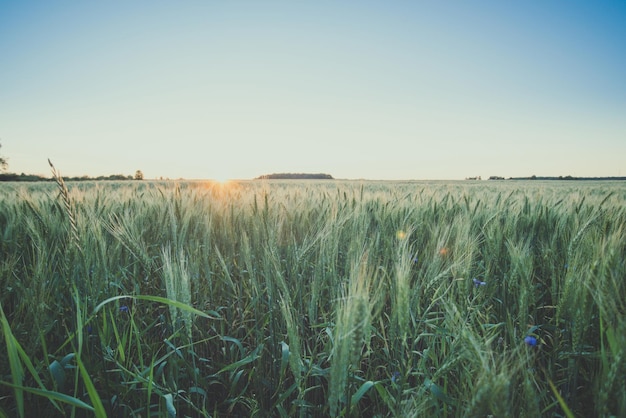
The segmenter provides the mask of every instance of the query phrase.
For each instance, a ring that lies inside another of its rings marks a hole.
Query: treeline
[[[52,181],[53,177],[46,177],[38,175],[28,174],[23,173],[19,174],[13,173],[0,173],[0,182],[4,181],[5,182],[11,181],[16,182],[27,182],[48,181]],[[124,180],[133,180],[138,179],[132,175],[114,174],[114,175],[94,177],[85,176],[75,177],[69,177],[63,176],[64,181],[88,181],[111,180],[117,181]]]
[[[626,180],[626,177],[575,177],[570,175],[564,176],[536,176],[534,175],[529,177],[511,177],[507,180]],[[502,180],[505,178],[493,176],[488,179],[493,180]]]
[[[270,174],[262,175],[256,178],[256,180],[263,179],[319,179],[330,180],[334,179],[330,174],[318,173],[313,174],[307,173],[276,173]]]

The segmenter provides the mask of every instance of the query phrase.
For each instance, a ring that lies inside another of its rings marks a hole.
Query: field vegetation
[[[626,185],[622,182],[429,182],[253,181],[224,184],[196,182],[51,183],[0,184],[0,324],[0,417],[58,416],[199,417],[249,416],[304,417],[335,416],[357,417],[626,416]]]

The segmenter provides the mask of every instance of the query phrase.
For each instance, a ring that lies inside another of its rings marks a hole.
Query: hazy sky
[[[397,179],[461,179],[468,176],[526,176],[531,175],[626,176],[626,4],[625,0],[453,1],[5,1],[0,2],[0,155],[9,157],[9,171],[49,175],[48,157],[64,175],[132,174],[140,168],[147,178],[250,178],[273,172],[326,172],[337,178]]]

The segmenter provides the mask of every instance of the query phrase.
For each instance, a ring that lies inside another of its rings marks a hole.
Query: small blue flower
[[[419,262],[419,258],[417,257],[418,256],[414,257],[412,261],[413,261],[414,264],[417,264]]]
[[[391,382],[395,384],[396,383],[398,383],[401,377],[401,375],[399,371],[394,371],[391,377]]]
[[[536,338],[532,336],[526,336],[524,340],[525,344],[531,347],[533,347],[537,346],[537,342],[538,343]]]
[[[475,286],[476,287],[485,286],[487,283],[483,281],[481,281],[475,278],[472,279]]]
[[[121,305],[123,306],[120,306],[119,311],[122,313],[129,313],[129,307],[125,305]]]
[[[85,331],[86,330],[88,334],[92,334],[93,330],[93,329],[92,325],[88,325],[85,327]]]

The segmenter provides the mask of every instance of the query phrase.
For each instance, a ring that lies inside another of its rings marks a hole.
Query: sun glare
[[[217,177],[213,178],[213,181],[218,184],[223,185],[225,185],[231,181],[231,179],[225,176],[220,176],[222,177]]]

